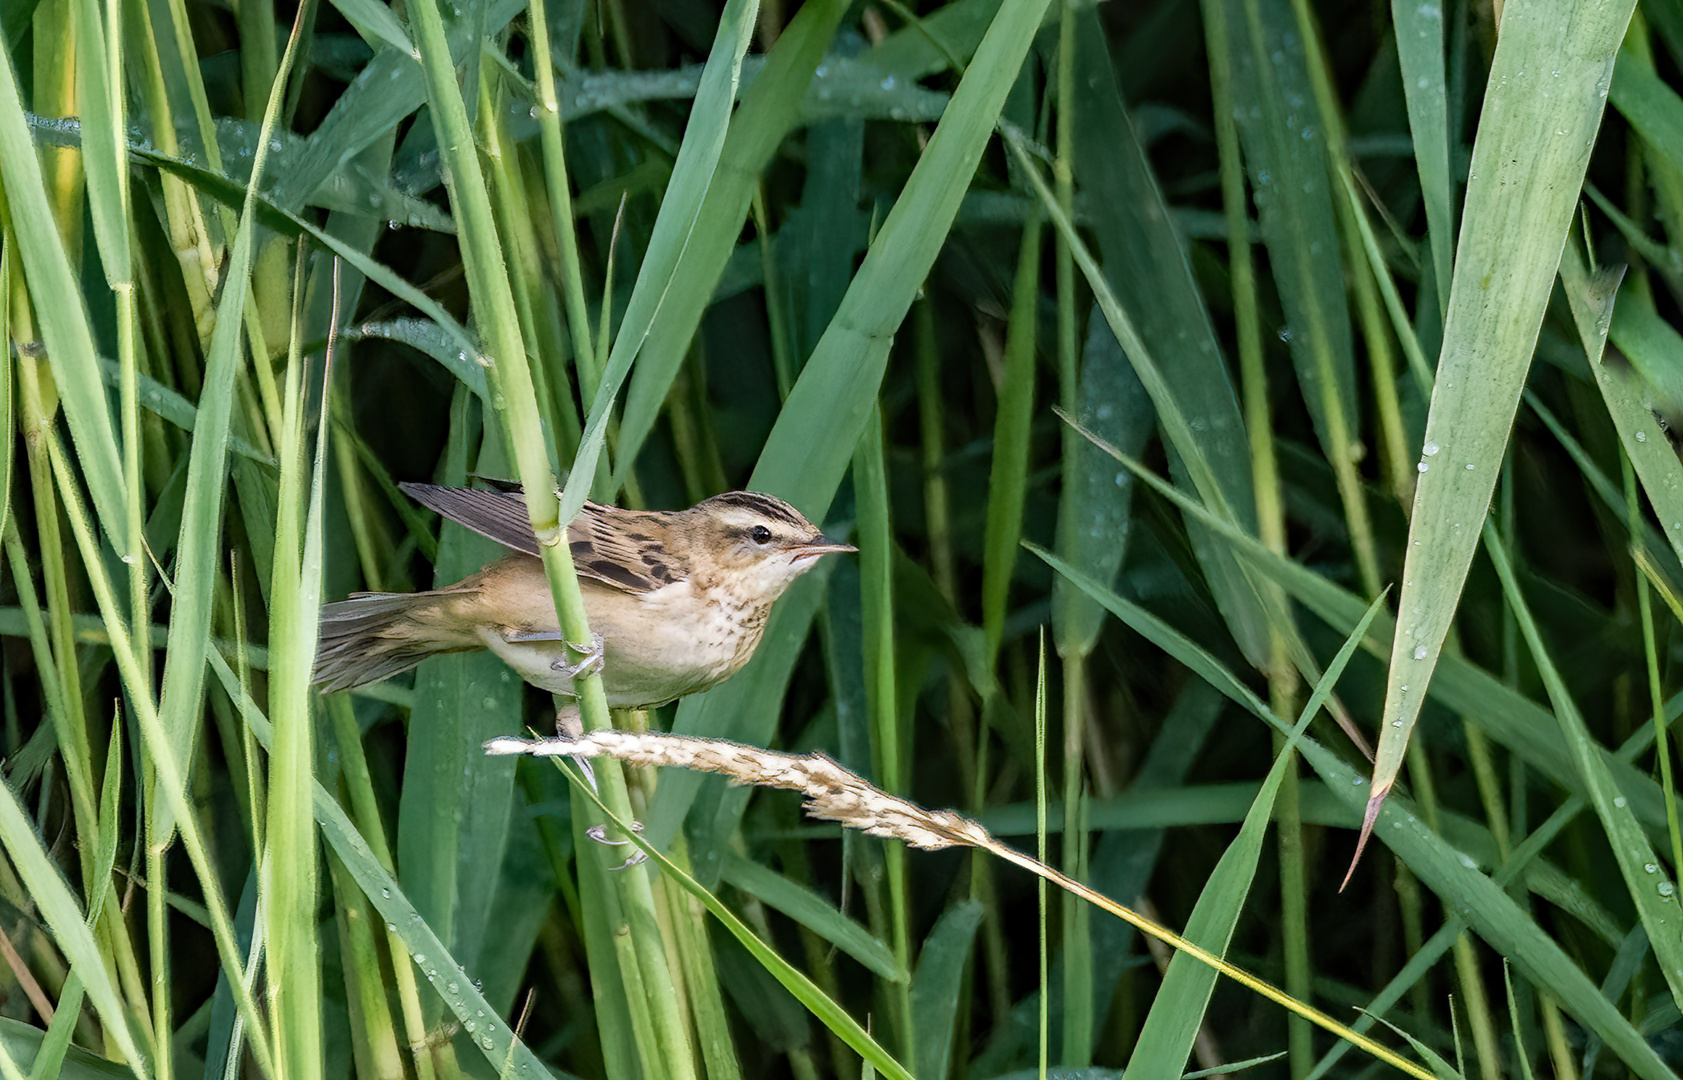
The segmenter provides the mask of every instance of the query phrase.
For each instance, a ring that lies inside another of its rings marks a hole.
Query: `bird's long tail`
[[[412,593],[358,593],[344,601],[326,605],[321,609],[319,642],[313,679],[323,692],[346,690],[393,676],[412,668],[433,654],[484,647],[478,637],[449,625],[444,609],[455,594],[450,590]]]

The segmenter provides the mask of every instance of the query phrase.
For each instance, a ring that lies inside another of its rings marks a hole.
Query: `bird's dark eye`
[[[762,525],[756,525],[749,530],[749,537],[754,543],[763,545],[769,542],[772,537],[771,531],[766,527]]]

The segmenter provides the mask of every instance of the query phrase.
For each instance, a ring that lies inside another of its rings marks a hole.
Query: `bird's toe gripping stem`
[[[578,655],[578,660],[569,662],[564,655],[551,661],[551,669],[558,674],[570,678],[599,674],[603,668],[605,652],[605,644],[603,635],[593,632],[591,641],[584,645],[563,640],[564,650]]]

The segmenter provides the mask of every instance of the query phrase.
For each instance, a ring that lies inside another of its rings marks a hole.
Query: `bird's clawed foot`
[[[632,843],[629,839],[610,839],[606,834],[607,827],[603,824],[590,827],[586,831],[586,835],[599,843],[612,846],[623,845]],[[646,861],[647,857],[646,853],[640,848],[633,852],[621,865],[611,869],[622,870],[634,866]],[[633,821],[630,826],[635,831],[640,833],[643,829],[643,824],[639,821]]]
[[[567,678],[573,678],[598,674],[602,671],[605,653],[605,644],[603,636],[598,633],[593,633],[591,643],[581,644],[566,641],[562,642],[565,650],[578,655],[579,659],[573,662],[567,661],[564,656],[551,661],[551,670]]]

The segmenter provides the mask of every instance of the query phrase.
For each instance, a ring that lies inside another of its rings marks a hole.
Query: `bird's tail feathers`
[[[451,628],[437,617],[450,590],[413,593],[355,593],[344,601],[326,605],[321,609],[319,644],[312,681],[324,692],[346,690],[396,675],[412,668],[434,654],[483,647],[476,638]]]

